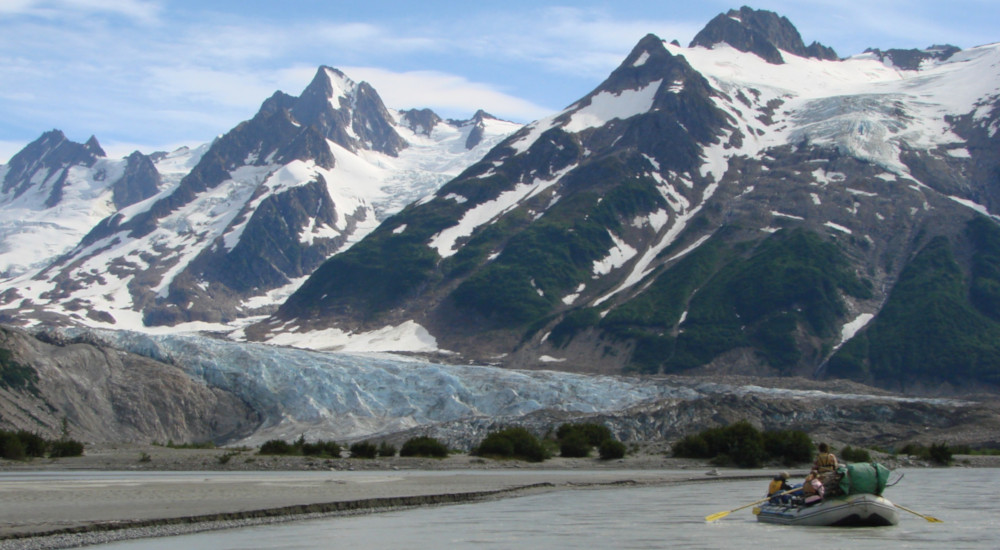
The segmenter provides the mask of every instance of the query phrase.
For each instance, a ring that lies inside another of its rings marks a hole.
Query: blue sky
[[[112,157],[138,150],[148,152],[204,143],[254,115],[262,101],[278,89],[297,96],[322,64],[338,67],[356,81],[368,80],[392,108],[430,107],[445,117],[467,118],[480,108],[506,119],[527,122],[563,108],[594,88],[620,63],[639,39],[649,32],[686,45],[713,16],[744,4],[788,16],[808,43],[815,40],[834,48],[842,57],[859,53],[868,47],[905,48],[951,43],[963,48],[1000,41],[1000,0],[768,0],[732,2],[718,0],[588,1],[559,2],[511,0],[478,3],[437,1],[242,0],[209,2],[205,0],[0,0],[0,164],[45,131],[58,127],[76,142],[95,135]]]

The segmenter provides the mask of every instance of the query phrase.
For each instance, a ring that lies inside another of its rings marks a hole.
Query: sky
[[[93,134],[112,158],[137,150],[147,153],[203,144],[253,116],[265,99],[278,90],[298,96],[321,65],[336,67],[356,81],[369,81],[390,109],[431,108],[443,117],[466,119],[479,108],[501,118],[526,123],[563,109],[599,85],[623,60],[637,42],[648,33],[686,45],[715,15],[745,5],[785,15],[797,28],[807,44],[817,40],[845,58],[870,48],[919,48],[946,43],[965,48],[1000,41],[1000,0],[765,0],[737,2],[718,0],[579,0],[561,2],[514,0],[499,2],[287,0],[0,0],[0,165],[47,130],[60,129],[73,141],[84,142]]]

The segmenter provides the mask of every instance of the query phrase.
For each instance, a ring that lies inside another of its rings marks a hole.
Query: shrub
[[[938,444],[932,444],[928,451],[928,458],[934,462],[943,465],[950,465],[952,462],[952,451],[946,444],[942,443]]]
[[[373,459],[377,456],[378,448],[373,442],[367,441],[352,443],[349,450],[351,458],[360,458]]]
[[[422,457],[443,458],[448,455],[448,450],[446,446],[436,439],[428,436],[421,436],[408,439],[402,446],[399,452],[400,457]]]
[[[82,443],[67,438],[56,441],[50,441],[32,432],[21,430],[14,432],[0,430],[0,458],[12,460],[22,460],[39,457],[43,457],[47,454],[53,458],[79,456],[83,454],[84,447]]]
[[[699,433],[685,436],[672,445],[673,456],[684,458],[710,459],[717,465],[734,465],[746,468],[761,467],[766,460],[780,460],[788,464],[807,462],[812,459],[812,444],[806,433],[795,431],[779,431],[763,434],[746,421],[741,421],[729,426],[709,429]]]
[[[52,441],[49,452],[49,456],[53,458],[72,457],[83,456],[84,446],[81,442],[69,439],[65,440]]]
[[[713,456],[706,440],[701,434],[691,434],[683,437],[672,445],[672,456],[682,458],[700,458],[698,459],[710,458]]]
[[[577,431],[573,431],[559,438],[560,457],[580,458],[589,456],[593,446],[582,432]]]
[[[314,456],[340,458],[342,449],[339,444],[333,441],[318,440],[314,443],[302,443],[301,450],[302,454],[306,456]]]
[[[619,459],[624,457],[626,453],[626,446],[620,442],[609,438],[600,444],[599,449],[599,454],[601,459],[604,460]]]
[[[765,451],[770,459],[779,460],[787,466],[810,462],[813,458],[813,444],[811,439],[805,432],[794,430],[776,430],[763,433]]]
[[[234,456],[238,456],[240,454],[239,451],[229,451],[217,457],[217,460],[220,465],[224,465],[230,462],[230,461]]]
[[[481,456],[510,457],[514,456],[514,443],[502,434],[494,432],[487,435],[487,436],[474,451],[473,454]]]
[[[24,446],[27,457],[44,457],[49,447],[49,442],[39,435],[25,430],[20,430],[15,434]]]
[[[906,455],[913,456],[925,460],[932,461],[941,465],[948,465],[952,463],[952,449],[943,443],[936,444],[932,444],[929,448],[917,443],[909,443],[900,449],[899,453]]]
[[[0,431],[0,458],[11,460],[26,460],[27,455],[24,444],[15,433]]]
[[[860,448],[856,449],[848,445],[843,448],[840,452],[840,458],[847,462],[871,462],[871,456],[869,450]]]
[[[264,455],[285,455],[292,454],[293,450],[293,446],[284,440],[276,439],[266,441],[266,442],[260,446],[259,454]]]
[[[383,457],[392,457],[396,455],[397,451],[396,447],[385,441],[382,441],[378,448],[378,456]]]
[[[582,423],[578,424],[562,424],[557,431],[557,438],[561,440],[573,433],[579,433],[584,436],[591,446],[598,446],[604,441],[613,437],[610,429],[606,426],[594,423]]]
[[[487,436],[474,451],[474,454],[481,456],[490,456],[502,458],[518,458],[534,462],[541,462],[548,458],[549,454],[539,440],[525,428],[519,427],[512,427],[488,434]]]

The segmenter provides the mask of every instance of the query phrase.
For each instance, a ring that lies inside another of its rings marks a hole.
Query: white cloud
[[[158,2],[139,0],[4,0],[0,5],[0,14],[13,15],[28,15],[49,18],[78,17],[83,14],[103,14],[123,16],[142,23],[153,23],[157,21],[162,8]]]
[[[646,34],[653,33],[665,40],[679,39],[686,44],[703,25],[705,21],[693,22],[647,19],[622,19],[605,10],[562,7],[548,7],[529,11],[485,18],[467,26],[470,34],[455,39],[455,45],[472,50],[481,57],[531,64],[548,71],[596,79],[603,78],[621,62],[635,44]]]
[[[386,105],[393,108],[432,108],[445,116],[468,117],[480,108],[494,115],[519,121],[530,121],[552,113],[553,109],[535,104],[502,92],[485,83],[472,82],[461,76],[432,71],[393,72],[384,69],[368,67],[340,67],[354,81],[367,81],[376,89]]]

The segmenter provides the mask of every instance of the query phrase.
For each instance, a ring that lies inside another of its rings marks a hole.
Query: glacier
[[[681,403],[713,396],[754,394],[805,399],[872,399],[867,395],[733,385],[701,379],[662,378],[586,375],[544,370],[523,371],[486,366],[441,364],[399,355],[370,353],[330,353],[263,344],[241,343],[197,335],[143,333],[78,327],[49,329],[58,339],[106,346],[177,366],[198,382],[235,394],[261,415],[261,425],[252,435],[234,444],[256,445],[273,437],[288,440],[296,438],[348,440],[396,433],[410,429],[463,422],[469,425],[486,420],[512,423],[519,418],[538,411],[561,411],[578,415],[615,413],[640,405],[669,400]],[[936,401],[927,399],[881,397],[901,401]]]

